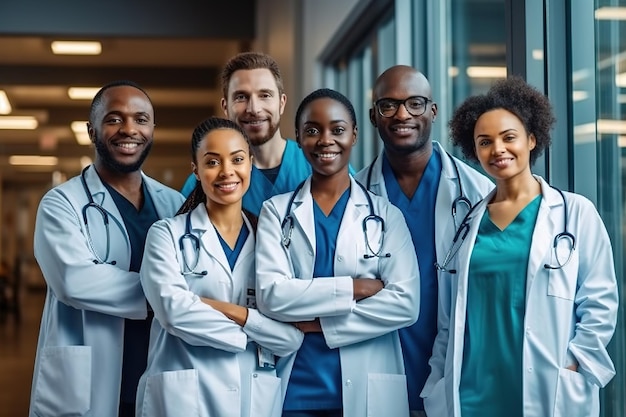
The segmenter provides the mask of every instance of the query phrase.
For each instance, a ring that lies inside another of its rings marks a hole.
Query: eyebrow
[[[506,129],[498,133],[498,135],[503,135],[509,132],[514,132],[518,133],[518,130],[514,128],[508,128],[510,129]],[[485,137],[489,137],[491,136],[486,134],[482,134],[475,137],[478,138]]]
[[[219,156],[221,155],[217,152],[216,152],[209,151],[205,153],[204,156],[211,155]],[[236,150],[230,153],[231,156],[241,152],[246,153],[244,149],[238,149],[240,150]]]

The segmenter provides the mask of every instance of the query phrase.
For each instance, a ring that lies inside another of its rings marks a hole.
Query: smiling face
[[[423,114],[415,117],[409,112],[404,104],[399,105],[395,113],[389,117],[382,116],[376,103],[370,111],[370,120],[377,129],[387,151],[402,154],[412,153],[423,149],[430,144],[430,136],[433,122],[437,114],[437,105],[431,101],[427,101]],[[431,88],[425,76],[409,66],[395,66],[384,72],[377,80],[373,90],[373,103],[385,102],[385,99],[400,100],[404,102],[411,97],[421,97],[431,100]]]
[[[143,92],[131,86],[118,86],[110,88],[103,93],[101,101],[94,110],[93,119],[88,125],[88,133],[96,149],[96,165],[99,170],[107,170],[113,173],[129,173],[139,170],[150,150],[153,143],[154,123],[154,113],[152,105],[149,100]]]
[[[194,174],[201,184],[204,192],[207,197],[207,206],[218,205],[240,204],[242,198],[250,184],[250,176],[252,168],[252,161],[248,143],[240,133],[232,129],[226,128],[220,128],[211,131],[201,140],[196,151],[196,162],[192,163],[192,167]]]
[[[265,68],[246,70],[238,70],[233,73],[228,84],[228,96],[222,99],[222,108],[227,117],[242,127],[247,134],[253,146],[259,146],[272,139],[279,129],[280,118],[284,110],[286,99],[285,94],[280,94],[276,81],[271,71]]]
[[[353,123],[349,112],[343,104],[330,98],[320,98],[310,102],[302,111],[298,122],[297,139],[307,160],[311,165],[315,175],[331,176],[343,171],[347,172],[351,150],[356,142],[357,130]]]
[[[520,119],[512,113],[503,109],[496,109],[484,113],[478,118],[474,130],[474,144],[477,158],[486,173],[497,181],[510,179],[522,175],[530,173],[530,151],[537,145],[533,134],[529,135]]]

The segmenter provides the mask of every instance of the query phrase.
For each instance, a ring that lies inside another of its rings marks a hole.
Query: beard
[[[102,141],[98,136],[94,142],[96,151],[104,166],[115,172],[125,173],[130,173],[138,171],[147,157],[151,149],[153,141],[145,141],[144,149],[137,160],[134,162],[127,164],[120,162],[115,159],[103,140]]]
[[[249,138],[251,146],[257,147],[262,145],[268,142],[275,135],[279,128],[279,124],[274,122],[270,121],[268,130],[267,134],[263,135],[258,134],[254,135],[250,134],[249,132],[245,130]]]

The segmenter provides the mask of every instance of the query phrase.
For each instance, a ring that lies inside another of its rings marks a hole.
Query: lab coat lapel
[[[294,222],[294,234],[299,227],[304,234],[304,238],[308,243],[311,250],[315,253],[316,244],[315,235],[315,229],[313,209],[313,201],[311,193],[311,176],[305,182],[303,186],[294,199],[292,209],[292,214]]]
[[[552,209],[562,210],[563,202],[558,192],[550,187],[550,185],[541,178],[536,176],[541,185],[542,198],[532,238],[531,247],[531,252],[529,258],[527,282],[527,292],[531,287],[533,279],[538,275],[542,268],[547,255],[552,250],[553,240],[556,233],[555,231],[557,226],[554,220],[555,216],[549,215]],[[560,215],[555,217],[562,218]]]
[[[226,273],[230,275],[231,272],[229,264],[220,242],[217,232],[214,227],[209,218],[205,204],[201,204],[194,209],[191,215],[191,230],[192,234],[199,237],[200,241],[200,250],[203,251],[216,260],[222,267]],[[211,270],[207,272],[211,275]]]
[[[344,213],[338,233],[337,244],[337,248],[341,248],[341,251],[346,260],[340,264],[345,266],[350,265],[357,265],[357,254],[358,250],[361,245],[359,241],[364,239],[362,228],[362,221],[370,212],[368,200],[364,192],[354,179],[351,178],[350,196]],[[351,275],[351,271],[334,271],[338,275],[342,274]],[[373,231],[374,225],[370,224],[369,226]],[[348,250],[348,248],[353,248],[353,250]]]
[[[459,203],[455,221],[452,215],[452,206],[454,199],[460,196],[460,192],[458,189],[458,178],[451,159],[445,152],[439,150],[440,144],[434,144],[433,149],[434,152],[439,152],[442,163],[442,169],[436,198],[435,217],[435,227],[439,237],[437,240],[436,250],[437,258],[443,260],[449,244],[457,229],[459,227],[469,210],[465,205]]]

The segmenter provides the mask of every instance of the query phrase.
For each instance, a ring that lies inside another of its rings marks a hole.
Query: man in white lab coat
[[[145,91],[131,81],[116,81],[104,86],[93,99],[87,128],[96,151],[94,164],[84,169],[80,176],[75,177],[49,191],[40,202],[35,228],[34,252],[48,287],[43,313],[34,371],[29,416],[89,415],[94,417],[133,416],[137,382],[145,367],[150,316],[139,278],[145,236],[152,223],[161,218],[173,216],[184,200],[181,194],[144,175],[141,167],[151,148],[155,124],[153,106]]]

